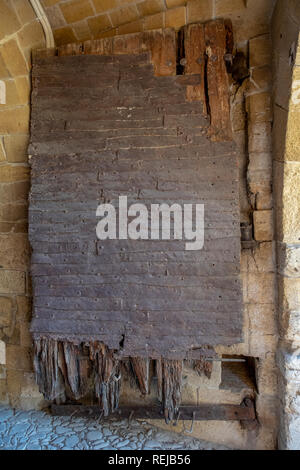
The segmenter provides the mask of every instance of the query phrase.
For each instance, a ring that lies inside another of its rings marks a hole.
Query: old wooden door
[[[233,344],[242,340],[242,313],[240,278],[240,243],[237,164],[231,132],[228,77],[224,56],[231,53],[232,41],[230,26],[221,20],[205,24],[188,25],[177,37],[173,30],[158,31],[61,47],[56,50],[37,53],[33,65],[32,117],[30,149],[32,174],[30,201],[30,239],[32,247],[32,272],[34,291],[34,314],[32,327],[36,348],[35,364],[40,387],[48,398],[64,400],[66,396],[81,398],[92,384],[106,411],[117,406],[120,382],[114,379],[119,376],[120,360],[130,357],[144,394],[149,388],[149,360],[156,361],[160,397],[170,414],[180,401],[181,365],[183,359],[196,359],[213,354],[213,345]],[[187,251],[184,239],[130,239],[116,234],[115,239],[98,240],[96,234],[96,210],[99,204],[112,204],[120,217],[120,196],[127,205],[140,203],[150,209],[151,204],[204,204],[204,245],[202,249]]]

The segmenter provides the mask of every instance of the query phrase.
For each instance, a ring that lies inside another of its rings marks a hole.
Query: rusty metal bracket
[[[180,414],[180,419],[195,421],[205,421],[209,420],[224,421],[256,422],[256,415],[254,401],[252,398],[246,397],[240,405],[224,404],[206,404],[197,406],[185,405],[180,406],[179,412]],[[121,418],[128,418],[128,416],[134,416],[135,419],[164,419],[164,414],[161,407],[155,405],[150,407],[140,406],[122,406],[108,417]],[[76,416],[84,417],[85,416],[98,418],[102,410],[100,406],[94,405],[90,406],[82,405],[58,405],[52,404],[51,411],[53,415],[64,416],[68,416],[77,411]]]

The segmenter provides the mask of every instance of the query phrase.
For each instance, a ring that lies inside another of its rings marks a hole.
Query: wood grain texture
[[[224,57],[226,53],[232,53],[231,32],[228,23],[221,19],[206,23],[204,29],[206,48],[206,54],[207,62],[206,66],[207,94],[207,100],[209,104],[209,111],[211,122],[209,133],[211,140],[220,141],[232,140],[232,132],[230,116],[229,87],[229,77],[227,73]]]
[[[233,344],[242,341],[242,305],[240,276],[240,241],[237,162],[233,143],[224,130],[230,127],[228,114],[223,113],[217,140],[206,137],[216,122],[209,119],[201,102],[187,100],[187,87],[195,87],[200,98],[204,96],[203,67],[201,63],[190,68],[185,76],[176,76],[166,55],[168,50],[172,56],[173,35],[167,32],[159,42],[155,35],[119,39],[86,43],[84,49],[72,45],[59,48],[59,56],[36,54],[33,65],[31,140],[30,146],[32,177],[29,217],[34,297],[34,314],[32,328],[35,338],[46,336],[63,341],[84,342],[101,342],[121,357],[166,359],[177,361],[187,358],[199,358],[207,352],[206,345]],[[97,222],[95,212],[99,203],[106,202],[117,204],[119,195],[128,195],[128,203],[141,202],[149,206],[153,203],[203,203],[205,207],[205,242],[203,251],[185,252],[185,241],[121,240],[97,240],[95,230]],[[152,51],[152,62],[142,46],[146,41]],[[189,63],[194,63],[199,50],[190,54]],[[147,370],[147,362],[136,364],[137,369]],[[141,373],[141,388],[146,393],[147,385]],[[206,33],[201,25],[201,34]]]

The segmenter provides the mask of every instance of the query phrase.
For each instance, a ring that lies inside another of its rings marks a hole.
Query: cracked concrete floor
[[[29,411],[15,410],[5,407],[0,407],[0,450],[102,450],[214,450],[227,449],[225,447],[198,440],[191,437],[161,430],[145,422],[133,420],[129,423],[127,419],[119,420],[110,419],[100,423],[92,419],[71,417],[57,417],[42,411]]]

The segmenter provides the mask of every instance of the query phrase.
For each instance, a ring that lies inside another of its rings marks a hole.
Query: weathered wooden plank
[[[175,421],[178,419],[179,424],[182,420],[197,421],[208,421],[212,420],[217,421],[252,421],[256,419],[255,409],[253,400],[248,399],[245,405],[244,401],[241,405],[225,404],[208,404],[196,406],[188,405],[180,405],[177,416],[175,416]],[[122,405],[114,414],[115,418],[125,419],[131,416],[135,419],[162,419],[164,416],[164,411],[161,407],[153,405],[151,407],[137,406],[131,407]],[[102,409],[97,406],[73,405],[52,405],[51,410],[52,414],[58,416],[64,416],[91,417],[100,418]]]
[[[58,56],[79,55],[83,53],[89,55],[109,56],[112,54],[116,55],[118,58],[124,54],[128,56],[129,52],[131,55],[145,53],[145,51],[149,51],[151,55],[151,60],[154,65],[155,76],[176,75],[176,48],[175,31],[171,29],[148,31],[142,34],[138,33],[131,34],[120,37],[107,38],[91,41],[87,41],[81,44],[71,44],[58,47]]]
[[[149,367],[150,363],[149,358],[130,357],[130,361],[132,368],[140,389],[143,395],[144,394],[145,395],[149,393],[149,389],[150,385],[149,380],[150,379],[149,374]]]
[[[229,90],[229,80],[224,59],[225,53],[229,52],[227,49],[227,40],[228,28],[224,21],[220,19],[213,22],[209,22],[205,24],[205,34],[207,65],[207,95],[208,95],[211,124],[209,135],[212,140],[221,141],[232,140],[232,132],[230,115]]]
[[[206,73],[205,50],[205,35],[204,31],[205,29],[203,24],[192,24],[184,27],[184,51],[185,55],[184,60],[184,73],[188,75],[191,74],[199,74],[201,77],[201,83],[197,85],[187,85],[187,97],[188,101],[202,101],[202,111],[205,116],[208,113],[206,100],[207,100],[205,87],[206,83],[206,78],[205,73]]]

